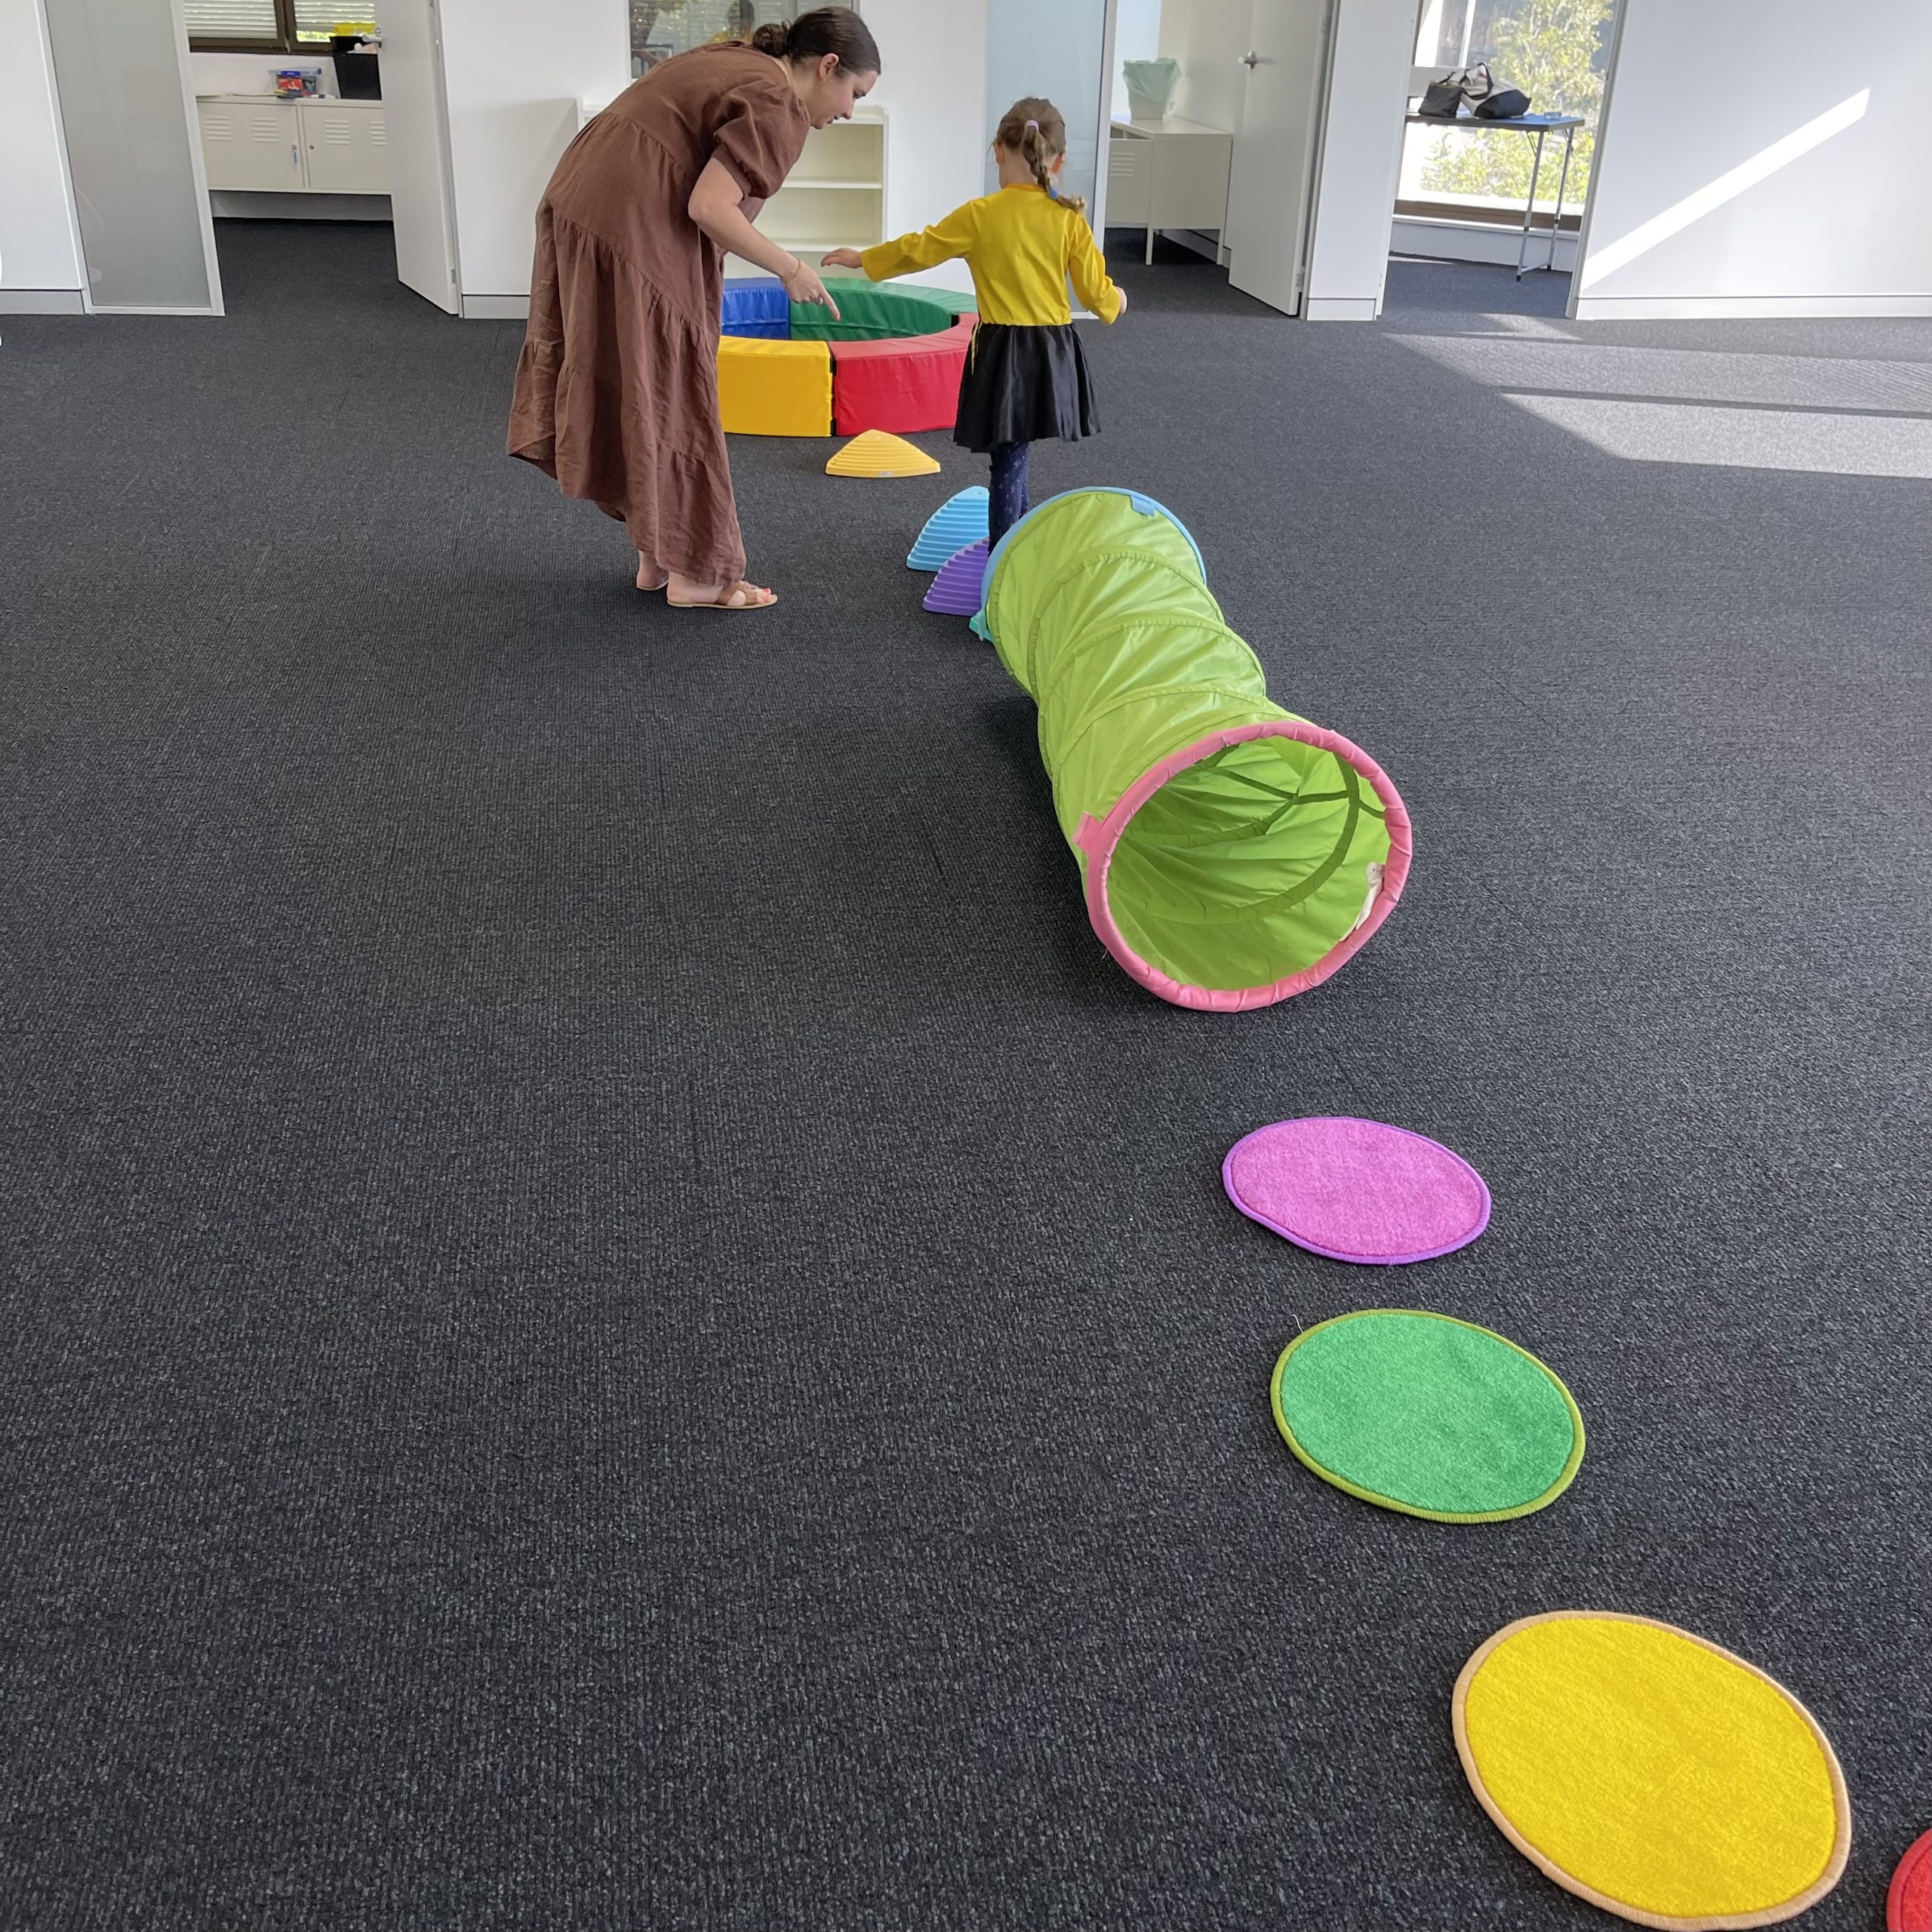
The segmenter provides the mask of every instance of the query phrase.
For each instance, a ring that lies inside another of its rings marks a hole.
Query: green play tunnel
[[[1272,1003],[1320,983],[1354,954],[1387,916],[1402,889],[1411,857],[1411,824],[1398,793],[1373,759],[1347,740],[1270,703],[1259,660],[1222,619],[1192,535],[1152,499],[1121,489],[1086,489],[1043,502],[1007,534],[989,558],[982,619],[1004,666],[1038,704],[1040,745],[1062,829],[1078,859],[1094,930],[1123,969],[1163,998],[1189,1008],[1231,1011]]]

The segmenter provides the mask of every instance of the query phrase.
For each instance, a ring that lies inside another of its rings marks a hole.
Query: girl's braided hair
[[[1060,194],[1053,183],[1051,164],[1066,152],[1066,128],[1063,115],[1048,100],[1029,97],[1015,103],[1001,120],[994,139],[997,146],[1020,155],[1032,171],[1039,186],[1049,195],[1075,213],[1084,214],[1087,205],[1084,197]]]

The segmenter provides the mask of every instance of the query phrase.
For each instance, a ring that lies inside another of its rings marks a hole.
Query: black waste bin
[[[350,100],[380,100],[381,97],[378,55],[374,51],[364,50],[361,36],[338,35],[331,37],[331,49],[336,71],[338,91],[342,98]]]

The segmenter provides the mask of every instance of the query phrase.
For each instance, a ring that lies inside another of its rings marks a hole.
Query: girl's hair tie
[[[1039,131],[1040,125],[1037,120],[1028,120],[1024,125],[1026,131]]]

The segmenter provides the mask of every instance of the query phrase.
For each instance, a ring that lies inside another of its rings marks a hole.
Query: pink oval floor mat
[[[1228,1196],[1242,1213],[1304,1248],[1331,1258],[1366,1264],[1401,1264],[1441,1256],[1473,1241],[1488,1224],[1490,1192],[1475,1169],[1450,1149],[1420,1134],[1377,1121],[1346,1117],[1312,1117],[1275,1123],[1245,1136],[1228,1152],[1222,1171]]]

